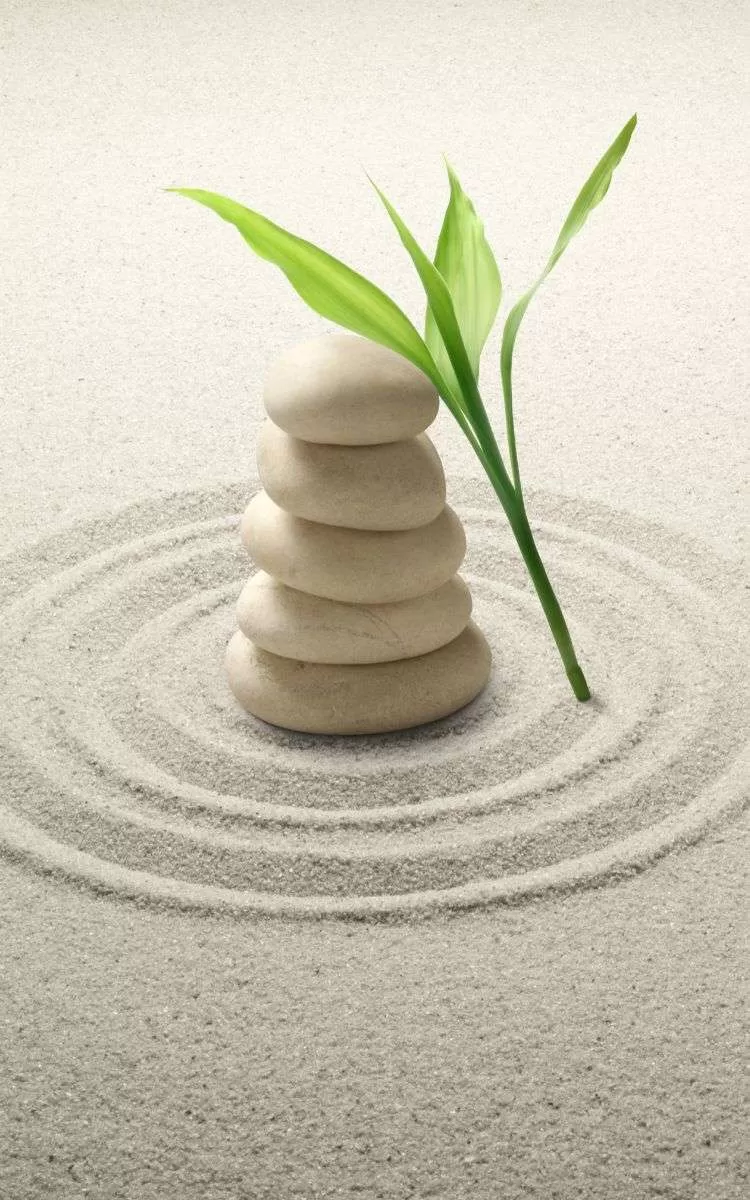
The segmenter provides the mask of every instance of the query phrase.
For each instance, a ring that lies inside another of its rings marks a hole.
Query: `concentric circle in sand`
[[[40,867],[112,894],[187,907],[294,916],[392,917],[505,902],[611,881],[641,869],[739,810],[748,790],[747,622],[741,569],[687,536],[597,504],[536,491],[527,493],[532,527],[592,689],[593,700],[580,705],[572,695],[539,603],[501,508],[484,481],[452,481],[448,498],[467,528],[468,552],[461,572],[474,593],[474,618],[493,647],[492,682],[475,701],[446,719],[397,734],[340,738],[289,733],[252,718],[237,705],[224,677],[224,647],[236,627],[235,602],[253,567],[239,541],[239,518],[257,482],[142,503],[33,545],[5,560],[0,595],[2,738],[0,846]]]

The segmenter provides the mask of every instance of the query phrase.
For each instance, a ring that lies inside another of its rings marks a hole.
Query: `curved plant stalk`
[[[634,114],[602,157],[579,193],[567,217],[551,255],[542,273],[533,285],[512,308],[507,318],[503,332],[501,348],[501,373],[509,454],[514,484],[520,503],[523,503],[513,421],[511,372],[514,347],[521,321],[533,296],[575,235],[583,226],[590,212],[601,202],[609,187],[614,170],[624,156],[637,122],[638,115]]]
[[[381,289],[335,257],[231,199],[202,189],[164,188],[202,203],[235,226],[254,252],[281,268],[302,299],[318,314],[399,353],[428,375],[472,446],[502,504],[550,626],[575,696],[584,702],[591,694],[574,650],[565,620],[536,546],[523,503],[513,427],[511,375],[513,349],[520,322],[537,288],[608,189],[613,171],[625,153],[637,119],[634,115],[598,164],[573,205],[543,274],[511,311],[505,323],[501,348],[501,372],[512,478],[508,474],[478,387],[480,356],[501,302],[500,275],[481,222],[446,158],[451,194],[432,263],[383,193],[372,182],[415,265],[428,298],[424,340],[402,310]]]
[[[514,487],[519,510],[516,516],[510,520],[516,539],[538,594],[576,697],[580,700],[590,699],[590,692],[584,674],[577,660],[568,628],[537,549],[525,509],[518,462],[513,419],[511,374],[514,345],[521,321],[533,296],[573,238],[581,229],[591,211],[601,202],[609,188],[614,171],[626,152],[637,122],[637,114],[634,114],[599,161],[578,195],[569,213],[542,274],[510,311],[504,327],[501,346],[501,374],[509,455]]]

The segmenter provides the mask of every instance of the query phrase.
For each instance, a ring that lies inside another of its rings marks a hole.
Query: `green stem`
[[[510,521],[517,543],[530,574],[554,638],[574,694],[579,701],[587,701],[591,696],[583,671],[578,662],[567,625],[534,540],[525,510],[522,505]]]
[[[506,470],[483,402],[476,386],[468,398],[460,392],[461,402],[438,376],[439,392],[491,480],[509,520],[516,507],[514,489]]]
[[[514,487],[520,504],[523,505],[523,499],[514,428],[512,390],[510,375],[508,375],[507,382],[503,379],[503,394],[506,428],[506,435]]]
[[[579,701],[589,700],[591,695],[584,673],[578,662],[567,625],[534,540],[521,494],[514,442],[512,446],[517,487],[512,486],[477,386],[467,398],[469,413],[458,412],[451,408],[485,470],[507,516],[523,558],[529,572],[554,638],[574,694]]]
[[[488,474],[509,518],[518,506],[518,497],[506,469],[485,407],[476,382],[468,399],[470,415],[476,427],[475,437],[482,449],[482,454],[474,447]]]
[[[512,500],[508,498],[509,480],[493,438],[496,453],[481,452],[475,445],[475,450],[505,511],[542,606],[562,660],[570,684],[577,699],[582,702],[590,699],[591,694],[581,666],[578,662],[566,622],[536,545],[522,499],[511,488]]]

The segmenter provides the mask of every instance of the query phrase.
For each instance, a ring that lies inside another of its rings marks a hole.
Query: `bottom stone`
[[[231,689],[243,708],[270,724],[302,732],[332,734],[371,734],[409,728],[449,715],[476,697],[488,681],[491,664],[491,650],[479,627],[471,620],[460,635],[435,651],[408,659],[359,665],[310,663],[278,656],[257,646],[238,629],[227,644],[225,663]]]

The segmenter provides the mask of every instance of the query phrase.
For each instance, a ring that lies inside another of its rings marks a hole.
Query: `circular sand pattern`
[[[475,619],[493,647],[493,674],[487,689],[463,710],[427,726],[397,733],[349,738],[305,735],[269,726],[239,709],[224,678],[224,647],[236,627],[235,602],[253,567],[239,541],[239,519],[257,481],[140,504],[29,546],[3,562],[0,580],[0,846],[47,871],[85,882],[99,891],[186,907],[293,916],[391,917],[504,902],[601,883],[631,874],[740,810],[748,787],[748,637],[743,570],[685,535],[588,501],[531,490],[526,501],[537,541],[594,694],[586,705],[576,702],[504,514],[485,480],[450,481],[448,498],[467,528],[468,553],[460,572],[473,590]]]

